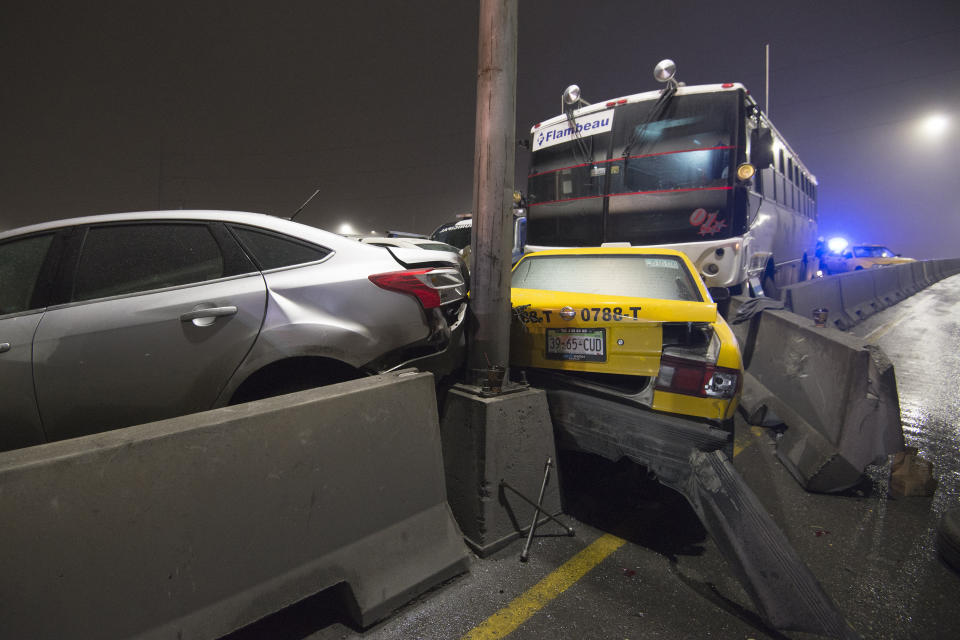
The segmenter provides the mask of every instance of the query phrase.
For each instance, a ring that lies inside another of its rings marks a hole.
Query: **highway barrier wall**
[[[0,453],[0,636],[12,638],[216,638],[334,585],[347,593],[347,607],[359,626],[370,625],[416,595],[468,568],[469,555],[447,503],[433,375],[408,370],[86,437]]]
[[[787,426],[777,445],[778,456],[806,490],[821,492],[842,491],[857,483],[868,464],[885,461],[887,456],[903,449],[903,437],[894,369],[882,350],[854,336],[832,328],[815,328],[813,321],[785,311],[766,310],[744,323],[733,325],[745,355],[749,353],[741,405],[751,422],[760,424],[771,412]],[[737,296],[734,305],[742,304],[746,299]]]
[[[922,261],[839,274],[829,277],[810,280],[785,287],[781,296],[788,309],[806,318],[811,318],[814,309],[824,308],[828,310],[828,325],[837,329],[846,330],[873,314],[895,303],[944,278],[960,273],[960,258]]]

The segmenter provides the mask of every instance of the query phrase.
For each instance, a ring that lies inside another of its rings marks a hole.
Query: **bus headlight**
[[[737,178],[741,181],[746,181],[751,179],[756,173],[756,169],[752,164],[748,163],[744,163],[739,165],[737,169]]]

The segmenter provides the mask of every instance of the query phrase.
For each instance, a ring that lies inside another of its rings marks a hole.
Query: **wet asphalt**
[[[527,564],[519,561],[523,540],[488,558],[472,557],[470,571],[428,592],[371,629],[358,630],[349,623],[330,594],[320,594],[228,637],[232,640],[342,639],[461,638],[603,535],[614,534],[627,542],[509,633],[509,639],[784,638],[805,639],[817,636],[768,629],[683,497],[651,480],[642,468],[625,462],[613,463],[585,454],[561,453],[558,462],[565,517],[577,534],[568,538],[552,523],[538,529]],[[933,497],[892,498],[888,490],[890,464],[868,467],[862,484],[838,496],[805,493],[777,460],[775,453],[776,430],[753,427],[737,419],[735,465],[853,627],[863,638],[960,638],[960,574],[940,559],[935,544],[936,527],[944,510],[960,505],[960,275],[938,283],[856,326],[852,333],[880,346],[895,364],[905,441],[933,464],[939,483]]]

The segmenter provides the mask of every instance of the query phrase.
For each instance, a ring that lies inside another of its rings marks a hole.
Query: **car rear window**
[[[519,262],[512,275],[512,287],[519,288],[662,299],[684,301],[702,301],[698,288],[682,260],[674,256],[655,255],[587,254],[572,255],[529,256]]]
[[[265,231],[256,230],[246,227],[231,225],[232,229],[262,270],[268,270],[319,261],[326,257],[331,253],[329,249],[300,241],[296,239]]]

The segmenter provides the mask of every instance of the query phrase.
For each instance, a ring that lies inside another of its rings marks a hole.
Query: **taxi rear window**
[[[676,256],[652,255],[551,255],[547,256],[529,256],[520,262],[512,273],[512,287],[517,288],[649,298],[683,301],[702,301],[698,288],[682,260]]]

